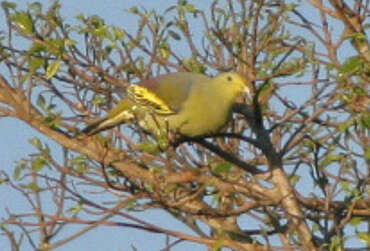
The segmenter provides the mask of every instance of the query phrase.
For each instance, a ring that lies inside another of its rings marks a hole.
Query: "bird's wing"
[[[210,78],[202,74],[186,72],[179,72],[159,76],[154,78],[142,81],[136,85],[132,85],[132,87],[128,88],[128,98],[132,94],[131,99],[145,105],[152,105],[157,113],[162,114],[170,114],[179,112],[182,106],[189,96],[192,87],[197,84],[203,82],[208,81]]]
[[[155,93],[144,87],[140,85],[130,85],[127,89],[127,96],[133,103],[150,108],[151,109],[156,113],[158,114],[165,115],[173,114],[175,113],[168,105],[165,101],[158,97]]]

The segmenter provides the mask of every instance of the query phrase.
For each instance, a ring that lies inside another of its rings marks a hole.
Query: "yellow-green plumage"
[[[84,132],[91,135],[119,124],[137,120],[138,124],[145,130],[155,135],[167,130],[187,136],[191,137],[209,134],[217,132],[227,121],[230,115],[231,107],[237,96],[247,89],[245,80],[238,73],[222,73],[213,78],[208,77],[202,74],[182,72],[159,76],[155,78],[144,81],[130,87],[127,97],[108,113],[107,117],[92,124],[85,129]]]

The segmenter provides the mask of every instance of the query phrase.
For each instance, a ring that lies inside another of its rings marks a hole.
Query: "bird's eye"
[[[227,76],[227,81],[231,82],[233,80],[231,76]]]

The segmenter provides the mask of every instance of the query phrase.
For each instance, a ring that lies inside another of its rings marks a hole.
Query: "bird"
[[[231,116],[232,105],[242,93],[250,94],[250,90],[245,79],[239,73],[233,72],[224,72],[219,74],[214,77],[209,77],[201,73],[181,72],[169,73],[145,80],[135,84],[130,84],[126,89],[126,95],[113,109],[108,112],[107,116],[92,123],[81,131],[87,135],[90,136],[124,123],[136,123],[145,131],[157,137],[169,132],[188,137],[197,137],[216,133],[224,126]]]

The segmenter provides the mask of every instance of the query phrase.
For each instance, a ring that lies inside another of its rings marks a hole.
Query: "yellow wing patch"
[[[127,89],[127,95],[130,100],[142,106],[144,106],[150,108],[155,112],[159,114],[166,115],[173,114],[174,112],[167,104],[154,93],[150,91],[146,88],[138,85],[130,85]]]

